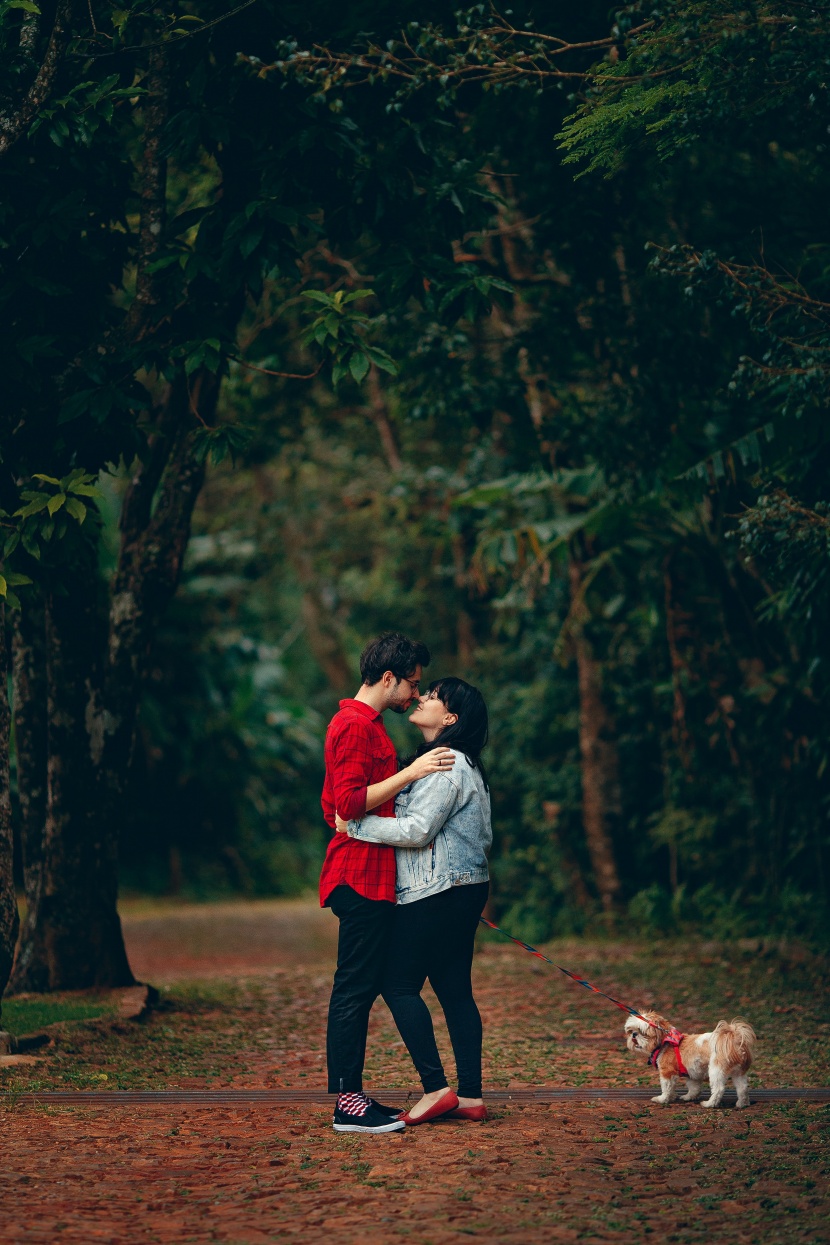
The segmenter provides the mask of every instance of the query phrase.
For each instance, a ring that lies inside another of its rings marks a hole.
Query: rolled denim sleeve
[[[434,839],[451,814],[459,796],[459,789],[447,774],[436,772],[414,783],[405,808],[392,817],[367,816],[360,820],[349,820],[348,833],[350,837],[364,841],[385,844],[396,847],[418,849],[425,847]]]

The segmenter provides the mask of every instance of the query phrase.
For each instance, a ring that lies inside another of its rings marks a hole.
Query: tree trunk
[[[10,989],[20,991],[38,991],[46,987],[45,964],[35,954],[35,918],[40,909],[43,873],[43,850],[46,816],[47,782],[47,701],[44,602],[33,586],[27,593],[23,609],[15,613],[13,640],[13,704],[19,815],[19,829],[26,903],[26,912],[21,933],[21,945],[13,970]]]
[[[595,657],[584,627],[587,612],[584,605],[582,589],[582,565],[573,554],[568,564],[574,624],[574,645],[578,675],[579,703],[579,738],[581,759],[583,824],[596,885],[604,911],[610,916],[621,891],[610,832],[611,819],[619,807],[619,775],[616,743],[613,736],[611,719],[602,696],[601,666]]]
[[[468,587],[468,577],[467,560],[463,540],[460,533],[454,532],[451,538],[451,543],[453,558],[453,574],[454,584],[458,594],[458,603],[456,607],[456,644],[459,665],[462,671],[469,670],[475,651],[475,636],[472,617],[462,603],[466,595]]]
[[[342,647],[336,626],[315,587],[310,584],[303,593],[301,606],[307,641],[316,661],[320,666],[332,691],[341,696],[351,693],[355,678]]]
[[[576,907],[587,913],[592,909],[593,903],[578,862],[570,851],[559,833],[558,824],[562,807],[557,801],[542,801],[542,814],[547,831],[555,846],[568,887],[569,895]]]
[[[157,624],[178,584],[189,537],[192,510],[204,479],[204,460],[197,454],[192,434],[197,422],[209,427],[215,415],[220,382],[217,375],[204,370],[188,378],[183,373],[169,385],[156,411],[156,430],[146,460],[138,463],[122,508],[120,555],[108,612],[100,607],[100,584],[92,545],[83,545],[80,569],[62,596],[52,584],[46,600],[46,638],[48,681],[48,748],[46,812],[41,881],[21,945],[18,987],[39,990],[132,984],[117,908],[118,833],[129,788],[138,708]],[[166,214],[166,161],[163,136],[169,108],[168,47],[157,43],[148,49],[135,298],[118,334],[118,342],[138,341],[154,331],[159,307],[157,253],[163,243]]]
[[[55,8],[52,31],[42,61],[29,88],[10,105],[0,110],[0,156],[4,155],[16,142],[26,134],[51,95],[54,86],[59,77],[59,72],[71,37],[74,0],[60,0]],[[25,49],[31,54],[33,50],[30,45],[35,39],[27,39]]]
[[[369,370],[367,382],[372,414],[377,428],[386,459],[391,471],[398,472],[402,469],[402,462],[390,420],[388,408],[377,368],[373,363]]]
[[[98,756],[102,785],[102,814],[108,822],[116,817],[129,788],[139,706],[158,625],[179,584],[190,533],[193,509],[204,481],[205,467],[193,445],[191,408],[198,409],[201,421],[213,422],[219,393],[219,379],[210,372],[196,374],[189,387],[183,380],[170,388],[160,422],[160,431],[149,460],[137,468],[124,502],[121,518],[121,548],[111,598],[105,671],[101,694],[89,708],[98,726]]]
[[[129,985],[135,982],[127,960],[117,909],[117,831],[99,818],[100,774],[96,760],[100,750],[100,725],[91,710],[101,677],[106,633],[94,547],[83,546],[72,591],[62,592],[52,586],[46,591],[45,614],[48,745],[45,824],[40,882],[21,945],[15,988],[38,991]]]
[[[331,690],[339,696],[351,695],[356,677],[344,649],[342,632],[336,617],[326,604],[314,563],[308,547],[308,533],[303,531],[293,517],[289,516],[285,526],[285,548],[288,559],[303,589],[301,604],[301,616],[308,646],[324,674]]]
[[[182,373],[168,386],[155,412],[155,430],[146,459],[138,463],[122,508],[120,554],[108,611],[100,606],[101,588],[93,544],[79,543],[80,566],[62,594],[51,584],[46,601],[46,639],[48,682],[48,745],[46,813],[41,882],[21,950],[21,984],[37,990],[132,984],[116,905],[119,828],[129,791],[138,710],[157,625],[179,582],[195,503],[204,480],[205,466],[192,437],[197,423],[209,428],[215,418],[220,382],[218,375],[204,369],[189,377]],[[138,342],[155,331],[160,303],[157,260],[166,218],[166,167],[164,132],[169,110],[168,46],[161,42],[148,45],[135,296],[115,343]],[[229,324],[236,323],[244,295],[237,292],[227,310]]]
[[[49,590],[46,599],[46,660],[48,691],[48,750],[46,812],[41,882],[21,946],[16,989],[49,990],[133,984],[117,910],[118,836],[124,808],[129,792],[138,709],[157,625],[180,580],[193,509],[204,478],[204,465],[193,449],[191,405],[198,402],[201,419],[214,415],[220,381],[209,373],[171,387],[159,419],[159,435],[146,462],[138,465],[123,505],[121,550],[108,611],[103,608],[94,547],[84,545],[70,591]]]
[[[11,971],[19,923],[13,873],[13,839],[11,815],[9,758],[10,754],[10,710],[7,693],[8,671],[8,659],[5,628],[5,606],[0,602],[0,1000],[6,985]]]

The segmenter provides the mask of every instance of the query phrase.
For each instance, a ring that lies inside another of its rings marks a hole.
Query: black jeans
[[[394,903],[367,899],[343,884],[335,888],[329,899],[329,905],[340,921],[337,964],[329,1007],[327,1035],[328,1092],[361,1092],[369,1013],[380,990],[387,944],[395,907]]]
[[[457,886],[421,900],[395,907],[381,992],[420,1076],[425,1093],[433,1092],[448,1084],[437,1049],[431,1017],[421,993],[427,977],[443,1009],[456,1062],[459,1096],[479,1099],[482,1092],[481,1052],[482,1046],[482,1021],[472,993],[471,972],[475,934],[489,891],[489,882],[478,884]]]

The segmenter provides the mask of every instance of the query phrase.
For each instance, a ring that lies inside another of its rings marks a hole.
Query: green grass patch
[[[49,1025],[60,1022],[82,1021],[96,1019],[113,1011],[111,1003],[105,1001],[100,1002],[63,1001],[47,998],[19,999],[12,998],[3,1001],[1,1026],[16,1036],[37,1031]]]
[[[38,1067],[0,1079],[0,1089],[18,1090],[23,1083],[29,1090],[105,1088],[119,1090],[172,1088],[181,1083],[227,1084],[251,1058],[256,1060],[272,1041],[275,1029],[280,1032],[279,1001],[265,994],[261,981],[238,982],[178,982],[163,991],[159,1003],[144,1023],[95,1027],[81,1024],[64,1030],[55,1046],[38,1052]],[[85,1019],[111,1009],[110,999],[88,1001],[97,1011],[75,1012],[73,1019]],[[69,1018],[69,1000],[58,1018]]]

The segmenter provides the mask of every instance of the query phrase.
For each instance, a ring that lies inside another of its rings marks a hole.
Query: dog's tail
[[[718,1023],[713,1032],[713,1053],[718,1064],[726,1070],[739,1066],[745,1073],[752,1064],[756,1036],[751,1026],[744,1019],[736,1018],[730,1022],[722,1021]]]

